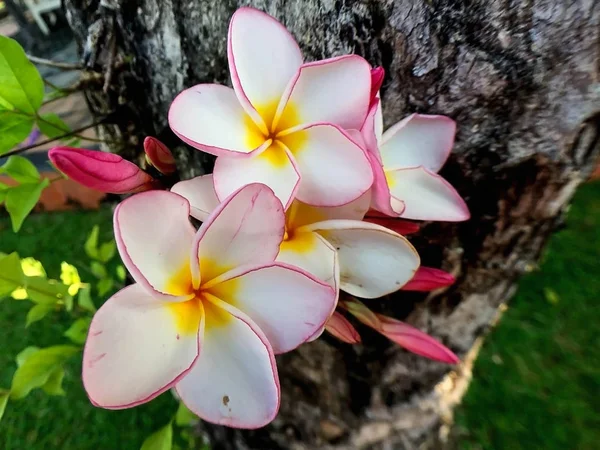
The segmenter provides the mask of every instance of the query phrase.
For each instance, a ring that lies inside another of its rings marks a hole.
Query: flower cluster
[[[453,145],[456,124],[447,117],[414,114],[383,132],[379,91],[385,74],[355,54],[306,64],[292,35],[275,19],[253,8],[241,8],[231,17],[227,50],[233,88],[212,84],[199,84],[178,94],[169,111],[169,126],[186,144],[217,156],[214,173],[176,183],[169,191],[161,189],[160,181],[118,156],[68,148],[53,148],[49,157],[58,168],[77,181],[105,192],[138,193],[122,202],[115,211],[114,226],[119,252],[135,283],[110,298],[94,317],[84,351],[83,380],[92,403],[105,408],[127,408],[147,401],[173,387],[191,411],[209,422],[252,429],[270,423],[279,409],[280,391],[274,354],[286,352],[320,336],[324,329],[347,344],[360,342],[360,334],[341,312],[351,315],[413,353],[447,363],[459,362],[452,352],[430,336],[398,320],[374,313],[356,298],[377,298],[399,290],[428,291],[451,285],[455,278],[441,270],[420,266],[419,255],[404,236],[419,230],[414,220],[465,221],[469,216],[467,206],[449,183],[437,175]],[[176,172],[175,161],[168,148],[152,137],[143,142],[148,162],[166,176]],[[190,216],[203,223],[197,231],[190,222]]]

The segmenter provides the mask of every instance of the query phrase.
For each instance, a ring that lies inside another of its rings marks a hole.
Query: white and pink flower
[[[275,261],[285,232],[284,206],[265,185],[251,184],[239,190],[226,199],[210,214],[197,232],[189,222],[190,206],[186,199],[172,192],[154,191],[138,194],[122,202],[115,211],[114,224],[119,253],[136,283],[121,290],[106,302],[94,316],[84,351],[83,378],[87,393],[95,405],[111,409],[125,408],[146,402],[173,387],[190,410],[209,422],[244,428],[255,428],[265,425],[275,417],[280,403],[280,390],[274,354],[292,350],[319,331],[335,309],[337,296],[333,288],[302,269]]]
[[[220,201],[242,186],[255,182],[269,185],[287,208],[295,197],[305,203],[320,206],[341,206],[356,199],[371,188],[373,177],[365,152],[346,130],[357,130],[361,128],[368,113],[371,94],[371,75],[369,63],[357,55],[349,55],[305,64],[300,50],[292,35],[278,22],[267,14],[251,8],[240,8],[232,17],[229,29],[227,50],[233,88],[214,84],[199,84],[182,92],[174,101],[169,112],[169,125],[180,138],[193,147],[218,156],[214,170],[214,180],[217,196]]]

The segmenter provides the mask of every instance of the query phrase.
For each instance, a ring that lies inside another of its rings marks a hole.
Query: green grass
[[[79,358],[73,358],[64,380],[64,387],[67,392],[67,397],[50,397],[37,390],[21,401],[10,402],[0,425],[0,447],[4,450],[45,450],[52,449],[95,450],[138,449],[146,436],[168,422],[178,406],[169,392],[150,403],[133,409],[121,411],[110,411],[94,408],[87,399],[80,380],[81,368]],[[88,263],[83,252],[83,243],[94,224],[101,225],[101,242],[112,237],[111,214],[110,209],[103,209],[97,212],[72,212],[34,215],[28,218],[19,234],[13,234],[8,218],[0,218],[0,252],[18,251],[22,257],[31,256],[41,260],[50,277],[59,278],[61,261],[67,261],[77,266],[84,282],[93,280],[86,268]],[[31,305],[29,301],[16,301],[7,298],[0,303],[0,388],[8,388],[15,369],[14,357],[21,350],[29,345],[47,346],[70,343],[62,335],[72,320],[65,314],[53,314],[25,329],[25,315]]]
[[[568,216],[568,226],[553,237],[547,250],[540,270],[527,276],[521,281],[517,295],[512,300],[498,327],[488,337],[475,365],[473,382],[457,415],[457,421],[461,435],[460,449],[597,449],[600,444],[600,308],[600,182],[582,185]]]
[[[461,408],[457,412],[457,421],[461,435],[460,449],[596,449],[600,440],[600,416],[598,405],[600,394],[600,346],[598,297],[600,293],[600,231],[600,182],[582,186],[569,215],[568,227],[553,237],[540,271],[526,276],[499,325],[487,339],[475,367],[474,380]],[[23,401],[10,403],[0,426],[0,447],[4,450],[40,449],[109,450],[138,448],[145,437],[168,421],[177,406],[167,393],[149,404],[126,411],[104,411],[90,406],[81,385],[79,364],[74,360],[65,379],[68,398],[51,398],[36,391]],[[90,280],[82,250],[84,240],[94,224],[101,224],[102,241],[111,237],[110,210],[104,209],[98,212],[77,212],[36,215],[28,218],[19,235],[12,234],[8,219],[0,218],[0,252],[18,251],[23,256],[33,256],[42,261],[52,277],[58,277],[59,262],[65,260],[76,265],[85,280]],[[61,335],[70,323],[66,316],[55,315],[25,329],[24,321],[29,302],[18,302],[8,299],[0,302],[0,387],[8,387],[15,368],[14,357],[25,346],[43,343],[47,346],[66,342]]]

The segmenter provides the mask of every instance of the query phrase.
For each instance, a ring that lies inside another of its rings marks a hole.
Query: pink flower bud
[[[401,219],[394,218],[385,216],[385,217],[366,216],[364,221],[380,225],[385,227],[399,234],[404,235],[412,234],[418,232],[420,228],[419,224]]]
[[[325,330],[341,341],[350,344],[356,344],[361,342],[360,335],[348,320],[338,312],[334,312],[328,321],[325,326]]]
[[[50,150],[48,154],[51,161],[60,171],[73,180],[89,188],[107,193],[121,194],[138,192],[153,189],[154,179],[134,164],[117,155],[105,152],[66,147],[56,147]]]
[[[431,336],[407,324],[395,319],[383,315],[377,314],[381,327],[379,331],[385,336],[397,344],[409,351],[418,355],[434,360],[450,364],[456,364],[460,362],[459,358],[449,349]]]
[[[425,292],[452,285],[455,281],[455,278],[449,273],[439,269],[421,266],[416,272],[414,276],[407,284],[402,287],[402,290],[411,291],[418,291]]]
[[[385,72],[383,68],[379,66],[371,69],[371,89],[370,104],[372,105],[382,85],[384,78]]]
[[[144,139],[144,150],[146,154],[148,162],[160,172],[166,175],[174,173],[177,169],[174,158],[170,150],[160,141],[153,137],[149,136]]]

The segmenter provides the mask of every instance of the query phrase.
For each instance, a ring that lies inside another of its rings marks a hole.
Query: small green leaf
[[[38,183],[40,180],[40,176],[39,172],[33,163],[26,158],[14,155],[9,157],[5,163],[0,168],[0,173],[4,173],[20,183]]]
[[[5,108],[10,104],[11,109],[15,109],[31,115],[35,114],[41,105],[44,94],[44,86],[43,81],[37,69],[28,59],[23,49],[18,42],[10,38],[4,36],[0,36],[0,97]]]
[[[98,259],[98,246],[99,226],[95,225],[89,235],[84,245],[84,249],[87,255],[92,259]]]
[[[7,193],[5,203],[6,208],[11,218],[13,231],[18,232],[22,224],[25,219],[33,209],[37,203],[43,190],[49,185],[49,179],[44,179],[39,183],[35,184],[31,183],[23,184],[10,188]]]
[[[0,155],[2,155],[27,139],[33,128],[35,122],[33,117],[16,113],[9,111],[0,111]]]
[[[3,297],[11,293],[16,289],[23,286],[25,281],[25,277],[21,266],[21,262],[18,253],[10,253],[12,254],[0,257],[0,297]]]
[[[116,252],[116,241],[112,240],[102,244],[99,249],[98,258],[101,262],[105,263],[111,260],[114,256]]]
[[[102,278],[97,284],[97,286],[98,294],[102,297],[109,293],[112,289],[114,284],[114,280],[111,278]]]
[[[38,119],[37,124],[41,132],[45,135],[50,138],[56,138],[71,132],[71,128],[55,113],[42,114]],[[69,139],[71,137],[67,136],[61,140]]]
[[[28,312],[26,318],[26,327],[29,327],[33,323],[41,320],[50,312],[54,309],[54,306],[50,304],[37,304],[32,307]]]
[[[39,277],[27,277],[25,280],[25,286],[29,299],[36,303],[54,305],[60,301],[64,301],[68,294],[68,286],[61,283],[56,280]]]
[[[550,304],[555,305],[559,303],[560,299],[557,293],[552,289],[548,288],[544,288],[544,294],[546,299]]]
[[[179,406],[176,413],[175,418],[175,422],[177,426],[183,427],[190,426],[198,422],[199,418],[192,412],[187,408],[183,402],[179,402]]]
[[[81,308],[85,310],[93,313],[97,310],[95,306],[91,297],[91,287],[88,285],[86,285],[80,289],[78,299],[78,304]]]
[[[30,347],[27,347],[19,353],[16,357],[16,362],[18,367],[22,366],[26,359],[41,349],[38,347],[32,346],[28,346]]]
[[[10,392],[9,391],[4,389],[0,389],[0,422],[2,418],[6,408],[7,403],[10,396]]]
[[[172,424],[171,422],[165,426],[149,436],[143,443],[140,450],[172,450],[173,430]]]
[[[116,268],[115,273],[116,271],[116,275],[119,281],[124,282],[126,278],[126,271],[123,265],[118,265]]]
[[[63,335],[68,338],[72,341],[77,344],[81,344],[85,343],[89,327],[91,322],[91,318],[80,318],[75,321],[71,326]]]
[[[39,350],[27,358],[23,364],[18,368],[13,377],[11,389],[11,398],[17,400],[26,397],[32,389],[44,386],[47,382],[55,369],[60,366],[69,358],[82,350],[78,347],[65,345],[51,347]]]
[[[101,279],[107,277],[107,271],[105,266],[101,263],[97,261],[92,261],[90,267],[92,273],[96,278]]]
[[[46,383],[41,387],[48,395],[59,396],[64,396],[65,392],[62,386],[62,382],[64,378],[65,372],[62,367],[58,367],[52,371]]]

